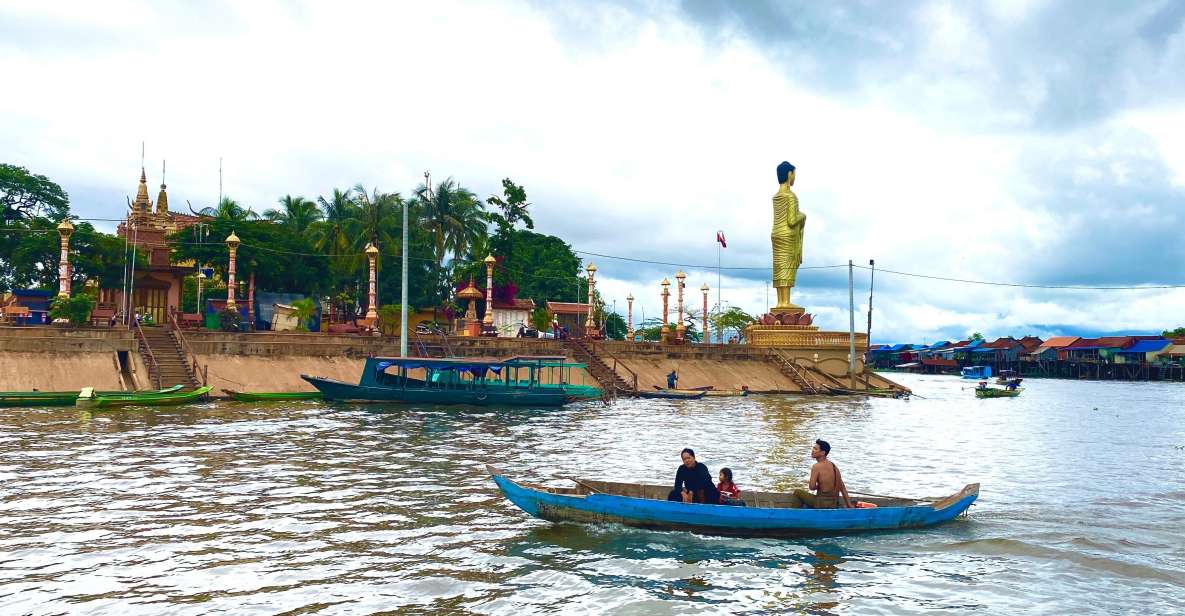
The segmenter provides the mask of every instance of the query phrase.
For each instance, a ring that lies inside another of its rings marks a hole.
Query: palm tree
[[[300,196],[294,197],[290,195],[286,195],[278,200],[282,209],[273,209],[265,211],[264,216],[268,219],[283,225],[298,234],[304,235],[315,222],[321,220],[324,216],[317,204]]]
[[[356,213],[357,207],[352,200],[352,191],[334,188],[332,197],[328,200],[321,195],[317,199],[324,216],[310,226],[310,232],[315,247],[322,252],[332,255],[342,255],[350,249],[351,238],[356,237],[358,228]]]
[[[241,222],[249,220],[255,220],[260,217],[249,208],[244,208],[236,201],[228,196],[223,196],[219,203],[216,207],[206,207],[194,213],[219,220],[223,220],[231,222]]]
[[[372,243],[378,246],[398,246],[399,242],[395,238],[401,224],[398,220],[399,208],[404,207],[404,201],[399,193],[380,193],[376,187],[368,194],[362,184],[357,184],[352,191],[356,194],[359,209],[357,213],[360,229],[358,241]]]
[[[459,185],[451,177],[437,184],[435,191],[422,183],[417,189],[417,198],[422,207],[423,225],[432,237],[435,258],[439,270],[449,254],[456,256],[465,254],[478,238],[486,234],[488,218],[484,209],[484,205],[473,192]]]

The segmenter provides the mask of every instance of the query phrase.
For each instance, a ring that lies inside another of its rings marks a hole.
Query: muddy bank
[[[638,390],[651,390],[655,386],[666,387],[666,375],[673,369],[677,370],[679,378],[678,384],[679,388],[692,388],[710,386],[716,389],[740,389],[743,385],[754,391],[780,391],[797,390],[797,386],[774,365],[763,361],[739,359],[719,360],[697,359],[665,359],[646,357],[622,358],[638,375]]]

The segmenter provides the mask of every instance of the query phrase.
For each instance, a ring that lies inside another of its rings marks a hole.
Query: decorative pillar
[[[225,239],[229,252],[229,257],[227,287],[227,310],[236,310],[235,294],[236,290],[235,274],[236,270],[236,259],[237,249],[241,242],[237,235],[233,232]]]
[[[662,324],[660,330],[660,341],[665,342],[668,338],[669,312],[669,286],[671,282],[665,277],[661,283],[662,287]]]
[[[255,277],[255,269],[256,263],[253,261],[251,262],[252,270],[249,275],[248,292],[248,330],[252,332],[256,330],[255,326],[254,299]]]
[[[631,292],[627,297],[627,340],[633,341],[634,337],[634,331],[632,325],[632,305],[635,298],[633,297]]]
[[[483,325],[492,327],[494,323],[494,311],[492,295],[493,283],[493,270],[496,260],[492,255],[488,255],[484,260],[487,271],[486,298],[486,308],[483,320]]]
[[[710,341],[708,326],[708,300],[709,286],[705,282],[700,289],[703,295],[703,320],[702,341],[707,345]]]
[[[368,308],[365,317],[372,325],[377,319],[377,298],[376,275],[376,261],[379,251],[373,243],[368,243],[365,249],[369,264]]]
[[[57,227],[60,237],[59,285],[58,297],[69,297],[71,292],[71,275],[68,250],[69,240],[74,231],[74,228],[68,219],[62,221]]]
[[[586,268],[588,279],[588,314],[585,325],[585,337],[593,337],[593,332],[596,326],[594,319],[594,300],[595,274],[597,270],[595,264],[591,263]]]
[[[677,340],[682,341],[684,337],[683,334],[686,328],[683,322],[684,310],[684,291],[686,274],[681,270],[676,273],[677,287],[678,320],[676,324],[676,334]]]

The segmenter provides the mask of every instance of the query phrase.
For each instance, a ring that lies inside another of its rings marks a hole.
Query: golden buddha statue
[[[777,168],[777,175],[780,186],[778,191],[773,197],[773,227],[771,235],[773,258],[773,282],[777,295],[777,303],[771,312],[802,312],[803,308],[790,302],[790,292],[795,283],[797,270],[801,264],[803,251],[802,245],[806,215],[800,211],[796,195],[791,189],[795,180],[795,167],[784,160]]]

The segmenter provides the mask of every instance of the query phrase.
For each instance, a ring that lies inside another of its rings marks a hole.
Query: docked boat
[[[52,406],[74,406],[82,390],[69,390],[67,391],[56,391],[0,392],[0,407],[29,407]],[[141,395],[166,393],[178,390],[182,387],[178,385],[166,389],[151,391],[134,392],[122,391],[109,391],[95,392],[103,395]]]
[[[1024,388],[1009,389],[989,387],[987,388],[975,388],[975,396],[978,398],[990,398],[1013,397],[1018,397]]]
[[[653,391],[647,391],[643,390],[638,392],[639,397],[657,399],[683,399],[692,400],[704,398],[709,392],[705,390],[691,390],[669,389],[658,389]]]
[[[175,391],[167,393],[146,393],[126,395],[110,395],[84,388],[76,401],[76,405],[94,408],[115,408],[129,406],[171,406],[200,401],[204,399],[212,388],[207,385],[190,391]]]
[[[974,379],[981,380],[990,378],[992,375],[992,371],[991,366],[986,366],[981,365],[977,366],[966,366],[961,369],[961,377],[965,379]]]
[[[877,506],[839,509],[811,509],[789,508],[791,494],[745,491],[741,495],[747,506],[696,504],[667,501],[670,485],[652,485],[584,480],[573,480],[577,485],[571,488],[538,486],[513,482],[495,467],[487,466],[487,470],[507,498],[530,515],[554,522],[613,523],[658,530],[682,530],[707,534],[747,536],[788,536],[814,534],[836,534],[865,531],[926,527],[949,521],[968,510],[978,497],[979,484],[969,484],[959,491],[937,501],[884,497],[860,497],[860,501]]]
[[[907,390],[901,390],[889,388],[880,388],[872,387],[868,389],[854,389],[835,387],[827,387],[831,394],[836,395],[857,395],[874,397],[893,398],[907,398],[911,393]]]
[[[221,390],[236,401],[245,402],[263,402],[286,401],[313,400],[320,400],[324,398],[324,394],[319,391],[311,392],[244,392],[227,389]]]
[[[1006,385],[1015,379],[1018,383],[1023,379],[1013,370],[1001,370],[995,380],[996,384],[1002,385]]]
[[[375,402],[398,402],[440,404],[542,406],[559,406],[571,401],[588,397],[587,386],[572,386],[572,368],[584,368],[584,364],[568,363],[563,356],[516,356],[504,359],[406,358],[368,358],[358,384],[301,374],[301,378],[313,385],[329,400]]]

